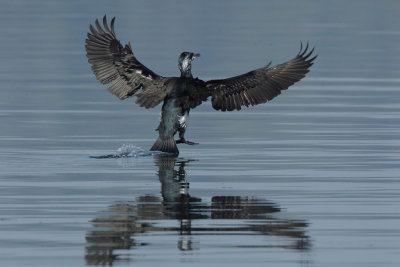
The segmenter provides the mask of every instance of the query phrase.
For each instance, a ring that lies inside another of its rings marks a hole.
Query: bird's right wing
[[[92,69],[96,77],[101,83],[105,84],[112,83],[106,88],[112,93],[122,100],[137,94],[143,93],[148,90],[152,92],[156,97],[149,99],[145,99],[138,97],[137,103],[147,108],[153,107],[160,103],[169,92],[172,86],[166,86],[170,83],[169,79],[158,75],[149,69],[137,60],[132,51],[130,43],[123,47],[116,37],[114,29],[115,17],[111,21],[110,27],[108,26],[106,16],[104,16],[103,21],[103,28],[96,18],[95,24],[96,28],[90,25],[90,33],[88,33],[85,46],[89,63],[92,64]],[[141,88],[142,92],[137,93]]]

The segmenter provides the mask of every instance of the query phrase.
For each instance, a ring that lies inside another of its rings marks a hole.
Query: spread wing
[[[96,18],[95,26],[90,25],[90,33],[88,33],[85,46],[89,63],[92,64],[92,69],[97,79],[104,84],[111,83],[107,88],[110,92],[122,100],[134,95],[138,95],[137,103],[147,108],[153,107],[161,102],[171,89],[169,78],[162,77],[156,74],[137,60],[132,51],[130,42],[124,48],[116,38],[114,27],[115,17],[111,20],[110,28],[104,15],[103,22],[103,28]],[[148,90],[153,92],[156,97],[149,99],[143,99],[140,94]],[[142,92],[137,93],[141,88]]]
[[[309,70],[316,56],[311,57],[314,49],[308,52],[308,43],[303,51],[302,44],[298,55],[291,60],[270,68],[270,63],[264,67],[251,71],[245,74],[226,79],[212,80],[206,82],[206,86],[212,97],[212,105],[214,109],[224,111],[240,110],[242,106],[256,105],[271,100],[294,83],[302,79]]]

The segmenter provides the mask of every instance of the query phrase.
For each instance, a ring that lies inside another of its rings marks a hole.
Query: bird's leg
[[[198,143],[193,142],[189,141],[184,138],[184,134],[186,130],[186,125],[185,123],[181,123],[178,128],[179,135],[179,139],[177,140],[176,141],[177,144],[184,143],[184,144],[193,145],[197,145]]]

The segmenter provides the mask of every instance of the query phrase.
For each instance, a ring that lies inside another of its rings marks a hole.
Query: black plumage
[[[161,122],[157,129],[160,136],[151,149],[175,154],[179,153],[176,143],[195,144],[185,140],[184,135],[186,129],[185,118],[189,111],[199,105],[210,97],[214,109],[224,111],[240,110],[242,106],[252,106],[267,102],[280,94],[284,90],[305,76],[316,57],[312,55],[314,49],[308,52],[308,43],[305,48],[301,47],[299,53],[292,59],[282,64],[270,67],[271,63],[265,66],[241,75],[225,79],[211,80],[206,82],[192,76],[191,69],[192,60],[201,55],[188,52],[184,52],[179,56],[178,65],[181,72],[181,77],[163,77],[153,72],[137,60],[132,51],[130,43],[123,47],[116,37],[114,29],[115,18],[111,19],[110,28],[104,15],[102,27],[97,19],[94,26],[90,25],[90,32],[86,41],[86,48],[88,60],[97,79],[104,84],[109,84],[107,89],[122,100],[133,96],[137,97],[135,102],[144,108],[151,108],[163,102]],[[180,139],[175,141],[174,136],[178,131]]]

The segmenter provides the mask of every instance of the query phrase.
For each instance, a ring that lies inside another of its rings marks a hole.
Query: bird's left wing
[[[304,77],[307,72],[309,72],[309,68],[312,64],[316,56],[312,57],[313,49],[308,53],[308,43],[305,49],[300,48],[298,55],[291,60],[270,68],[270,63],[264,67],[254,70],[242,75],[226,79],[212,80],[206,82],[206,86],[207,90],[212,97],[212,105],[214,109],[224,111],[240,110],[242,106],[255,105],[269,101],[281,93],[281,90],[285,90],[290,86]]]
[[[136,102],[142,106],[148,108],[153,107],[160,103],[168,93],[171,87],[168,87],[169,79],[158,75],[149,69],[137,60],[132,51],[130,43],[123,47],[116,37],[114,29],[115,18],[112,19],[109,28],[106,17],[104,15],[103,22],[103,28],[96,18],[95,26],[90,25],[90,33],[88,33],[85,46],[89,63],[92,64],[92,69],[96,77],[101,83],[105,84],[112,83],[106,88],[120,99],[125,99],[135,95],[139,89],[143,89],[142,92],[149,90],[158,97],[144,101],[140,101],[139,97]]]

